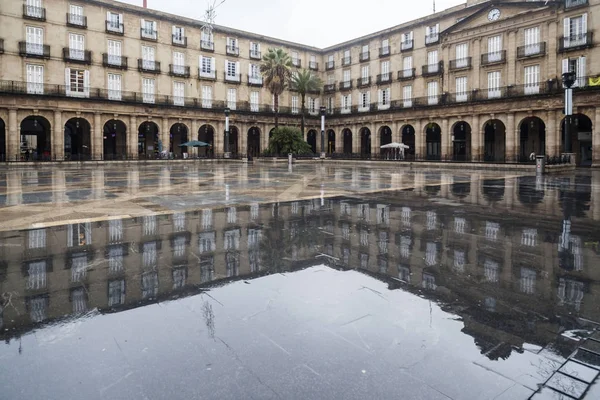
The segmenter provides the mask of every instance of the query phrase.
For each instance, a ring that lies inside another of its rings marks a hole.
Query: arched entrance
[[[0,121],[0,161],[6,161],[6,127],[4,122],[1,118]]]
[[[350,129],[346,128],[347,129],[344,129],[342,133],[343,137],[343,153],[346,154],[352,154],[353,151],[352,146],[352,133]]]
[[[405,149],[404,153],[405,155],[405,159],[414,159],[416,152],[415,130],[412,125],[405,125],[401,131],[401,142],[410,148]]]
[[[188,129],[186,125],[182,123],[175,123],[170,129],[170,147],[169,151],[173,154],[175,158],[183,158],[183,154],[185,153],[189,154],[190,150],[187,146],[181,147],[180,145],[189,141],[188,136]]]
[[[575,114],[570,117],[570,127],[569,125],[571,152],[576,154],[576,164],[582,166],[591,166],[592,162],[592,133],[593,125],[591,119],[587,116],[583,114]],[[567,120],[565,117],[561,123],[561,148],[565,153],[564,139],[565,125]]]
[[[310,146],[313,153],[316,153],[317,151],[316,142],[317,144],[317,132],[314,130],[309,130],[307,134],[307,142]]]
[[[127,139],[127,129],[124,122],[120,120],[112,120],[107,122],[106,122],[103,128],[103,159],[106,160],[127,159],[127,147],[126,143]]]
[[[91,127],[88,121],[82,118],[72,118],[66,122],[64,129],[64,156],[66,160],[75,160],[73,161],[87,160],[91,160]]]
[[[504,162],[506,159],[505,148],[506,133],[505,126],[502,121],[496,119],[492,120],[489,120],[484,124],[484,161],[495,162]]]
[[[426,128],[426,156],[428,160],[441,160],[441,129],[439,125],[435,123],[429,123]]]
[[[199,148],[199,156],[206,157],[210,157],[214,156],[214,129],[211,125],[205,124],[200,127],[198,131],[198,140],[209,144],[209,147]]]
[[[228,149],[232,156],[237,156],[237,155],[239,151],[239,132],[238,128],[234,126],[230,126],[229,135],[229,149]],[[225,131],[223,134],[223,142],[225,145]],[[224,147],[223,151],[227,150]]]
[[[392,131],[390,127],[388,126],[382,126],[379,131],[380,139],[380,154],[387,154],[391,155],[394,154],[395,150],[392,151],[388,149],[381,149],[381,146],[392,143]]]
[[[52,156],[51,149],[51,126],[49,122],[46,118],[39,116],[27,116],[20,124],[21,139],[20,154],[21,158],[35,161],[40,160],[51,160]]]
[[[159,142],[159,132],[158,125],[151,121],[145,121],[139,126],[138,133],[138,158],[154,159],[157,158],[159,153],[165,149],[161,147],[165,145]]]
[[[468,123],[463,121],[458,121],[454,126],[452,131],[453,133],[453,161],[469,161],[471,157],[471,128]]]
[[[370,156],[371,154],[371,133],[369,129],[365,127],[364,127],[360,129],[361,151],[361,155],[364,156]]]
[[[530,159],[530,154],[533,153],[536,155],[545,155],[546,128],[544,123],[539,117],[527,117],[521,121],[519,126],[520,136],[519,138],[520,142],[520,153],[519,155],[522,162]]]
[[[254,157],[258,157],[261,153],[260,140],[261,133],[259,127],[251,127],[247,133],[247,154]]]
[[[331,154],[336,152],[335,142],[336,136],[335,132],[331,129],[327,131],[327,154]]]

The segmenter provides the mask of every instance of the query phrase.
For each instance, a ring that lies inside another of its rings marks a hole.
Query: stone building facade
[[[598,0],[529,1],[469,1],[465,4],[331,47],[322,49],[217,26],[211,36],[201,29],[203,22],[108,0],[8,0],[0,11],[0,156],[4,159],[93,159],[154,158],[161,148],[179,155],[186,150],[178,146],[186,140],[198,139],[213,144],[210,154],[224,153],[224,108],[231,108],[230,150],[236,153],[258,155],[265,149],[274,124],[273,101],[258,72],[261,56],[270,48],[281,47],[291,54],[295,67],[313,69],[325,82],[322,92],[307,95],[308,123],[306,138],[316,152],[321,151],[318,114],[322,105],[327,111],[324,152],[380,154],[380,146],[393,141],[409,144],[409,157],[450,160],[514,161],[528,157],[531,153],[553,155],[562,154],[564,129],[562,73],[570,69],[577,73],[574,116],[570,120],[572,149],[580,164],[588,165],[600,161],[598,90],[598,53],[592,33],[599,22]],[[287,90],[280,100],[281,124],[299,125],[299,94]]]

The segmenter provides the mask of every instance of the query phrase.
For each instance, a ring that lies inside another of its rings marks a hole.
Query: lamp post
[[[570,121],[573,110],[572,87],[576,80],[576,75],[574,71],[569,71],[562,74],[562,78],[565,89],[565,118],[564,141],[564,153],[571,153],[570,132]]]
[[[325,149],[325,123],[326,107],[322,106],[320,107],[321,123],[321,159],[324,159],[326,154]]]
[[[230,158],[229,143],[229,133],[230,135],[229,126],[229,119],[230,111],[229,107],[224,109],[225,117],[225,135],[224,158]]]

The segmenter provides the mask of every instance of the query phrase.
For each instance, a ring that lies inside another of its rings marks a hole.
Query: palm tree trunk
[[[275,117],[275,128],[279,127],[278,126],[278,121],[279,103],[279,98],[278,94],[274,94],[274,99]]]
[[[301,95],[301,130],[302,136],[304,139],[305,123],[305,95],[303,92]]]

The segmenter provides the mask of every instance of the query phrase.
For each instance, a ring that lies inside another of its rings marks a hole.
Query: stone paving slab
[[[592,383],[599,373],[599,371],[581,364],[573,361],[569,361],[561,367],[559,371],[568,375],[582,380],[588,383]]]

